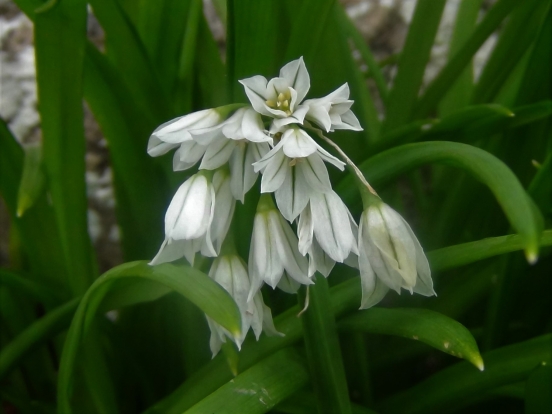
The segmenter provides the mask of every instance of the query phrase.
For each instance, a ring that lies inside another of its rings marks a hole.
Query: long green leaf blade
[[[87,228],[87,204],[84,178],[85,174],[85,146],[82,101],[82,79],[86,29],[86,1],[75,1],[62,3],[42,13],[36,14],[35,25],[35,33],[37,76],[40,115],[43,139],[44,162],[48,175],[49,185],[62,244],[69,283],[75,295],[82,294],[95,278],[95,260],[93,256]]]
[[[339,327],[350,331],[394,335],[421,341],[441,351],[470,362],[481,371],[485,367],[474,338],[468,330],[462,324],[442,314],[425,309],[399,309],[371,308],[352,315],[339,322]]]
[[[306,385],[309,378],[307,368],[299,354],[291,349],[287,349],[278,352],[248,369],[188,410],[184,413],[191,414],[214,413],[227,414],[236,413],[259,414],[264,413]]]
[[[487,391],[500,386],[524,380],[539,365],[544,362],[548,364],[552,361],[551,335],[546,335],[496,350],[483,354],[486,366],[484,372],[476,372],[466,363],[459,363],[438,373],[421,383],[383,402],[380,409],[384,412],[419,413],[439,413],[453,406],[459,407],[480,396]]]

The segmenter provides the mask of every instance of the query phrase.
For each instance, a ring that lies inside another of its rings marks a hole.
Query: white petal
[[[387,293],[389,289],[376,275],[366,255],[362,254],[359,258],[361,283],[362,293],[362,297],[360,309],[366,309],[375,305],[381,301]],[[358,246],[361,251],[363,246]]]
[[[215,192],[215,207],[212,222],[210,228],[211,239],[213,240],[216,252],[219,252],[222,244],[225,238],[231,223],[235,207],[235,201],[232,195],[230,185],[230,178],[225,171],[218,170],[213,177],[213,185]]]
[[[407,287],[412,288],[416,283],[416,250],[412,239],[410,233],[406,227],[404,219],[394,210],[385,203],[380,208],[389,236],[393,249],[394,255],[399,265],[398,269]]]
[[[296,281],[284,272],[284,273],[277,286],[279,289],[287,293],[292,294],[296,294],[299,289],[301,285]]]
[[[283,263],[278,256],[278,251],[273,248],[273,244],[271,240],[271,230],[269,227],[269,219],[267,213],[260,213],[255,216],[248,264],[251,283],[251,288],[249,293],[248,300],[252,300],[253,296],[257,293],[264,281],[275,280],[274,287],[284,271]]]
[[[166,235],[175,239],[193,239],[198,238],[205,234],[212,219],[212,211],[214,200],[212,188],[205,177],[199,175],[195,175],[185,182],[178,190],[166,213],[165,226]]]
[[[282,137],[283,149],[284,154],[291,158],[299,158],[306,157],[317,151],[317,145],[311,137],[307,133],[302,130],[297,128],[286,130]]]
[[[299,283],[307,285],[313,283],[308,277],[308,262],[306,258],[300,254],[297,248],[298,242],[297,238],[289,225],[277,211],[269,211],[269,223],[271,235],[271,241],[275,246],[281,261],[288,274]],[[275,287],[278,281],[276,281],[272,287]]]
[[[329,153],[324,149],[322,147],[318,146],[317,153],[322,159],[324,161],[332,164],[342,171],[344,170],[345,164],[345,163],[341,161]]]
[[[240,108],[225,122],[222,128],[222,133],[225,137],[233,139],[243,139],[242,126],[242,121],[245,113],[247,109],[245,108]]]
[[[320,272],[323,276],[328,277],[332,270],[335,265],[335,261],[329,256],[323,250],[318,243],[316,239],[314,239],[310,250],[309,251],[309,276],[312,276],[316,271]]]
[[[264,155],[261,159],[254,163],[253,162],[254,171],[257,172],[262,170],[266,168],[268,164],[272,161],[272,157],[273,158],[281,152],[281,149],[283,145],[282,139],[280,142]]]
[[[393,249],[385,225],[378,208],[374,207],[370,207],[362,213],[359,229],[359,262],[364,254],[368,259],[373,269],[381,280],[389,287],[399,293],[403,282],[402,278],[398,270],[398,264],[394,256]],[[360,247],[362,244],[362,251]]]
[[[254,142],[269,142],[272,146],[273,140],[269,136],[265,134],[265,130],[260,115],[252,109],[247,109],[243,117],[241,128],[242,128],[243,137],[249,141]]]
[[[325,193],[312,193],[310,202],[314,226],[314,233],[318,242],[324,251],[335,261],[342,262],[348,257],[356,241],[352,232],[350,225],[348,210],[337,194],[332,191]]]
[[[324,163],[318,154],[314,154],[306,158],[301,159],[296,165],[296,168],[300,170],[304,176],[307,182],[313,190],[320,192],[326,192],[331,190],[331,185],[328,173]]]
[[[309,203],[302,212],[299,218],[297,227],[298,241],[298,249],[301,254],[305,256],[313,243],[314,225],[312,218],[311,208]],[[312,276],[312,272],[311,274],[309,270],[309,276]]]
[[[222,138],[214,141],[208,146],[202,161],[200,165],[199,169],[213,170],[220,167],[227,162],[231,155],[236,145],[235,141],[226,138]]]
[[[416,267],[418,275],[417,281],[414,287],[414,292],[421,294],[425,296],[432,296],[436,294],[433,288],[433,282],[431,278],[431,273],[428,261],[423,249],[415,235],[410,227],[405,220],[405,224],[410,234],[415,246],[416,250]]]
[[[309,199],[310,189],[300,170],[293,167],[291,167],[288,172],[284,181],[280,187],[276,190],[275,195],[276,202],[281,213],[291,223],[301,212],[305,207]]]
[[[332,125],[333,129],[345,129],[357,131],[362,131],[363,129],[360,124],[357,118],[351,110],[350,110],[341,115],[341,123],[337,125]]]
[[[244,203],[244,196],[246,192],[244,185],[244,172],[249,166],[249,169],[253,170],[252,166],[245,165],[245,159],[246,145],[240,142],[235,148],[229,160],[229,166],[231,178],[231,191],[234,198]]]
[[[292,169],[289,165],[289,159],[284,155],[282,151],[277,151],[270,162],[266,167],[262,175],[261,188],[261,192],[264,193],[276,191],[284,182],[289,169]]]
[[[276,330],[273,320],[272,316],[271,309],[263,303],[262,302],[263,312],[263,330],[267,336],[278,336],[283,337],[286,336],[282,333]]]
[[[148,154],[153,157],[157,157],[158,156],[163,155],[172,149],[179,146],[179,144],[170,144],[162,141],[157,137],[152,135],[149,139],[147,149]]]
[[[197,161],[197,160],[193,162],[183,162],[181,159],[181,148],[178,148],[175,152],[173,158],[173,171],[182,171],[191,168]]]
[[[289,86],[293,87],[297,92],[297,102],[299,103],[303,100],[307,93],[310,88],[310,78],[302,57],[298,59],[290,62],[283,67],[280,72],[280,77],[285,78],[289,82]]]
[[[157,265],[162,263],[174,261],[184,256],[188,241],[180,240],[173,240],[165,239],[161,246],[159,251],[149,264],[152,265]]]
[[[253,107],[256,111],[263,115],[274,116],[265,103],[268,98],[267,93],[267,80],[263,77],[258,75],[250,78],[244,79],[239,81],[244,87],[245,92]]]
[[[330,108],[330,102],[325,105],[309,105],[308,108],[309,108],[306,117],[308,120],[312,121],[322,127],[329,133],[331,126],[332,122],[330,118],[329,112]]]
[[[207,148],[207,147],[199,144],[194,141],[188,141],[181,144],[179,154],[181,163],[194,165],[204,154]]]

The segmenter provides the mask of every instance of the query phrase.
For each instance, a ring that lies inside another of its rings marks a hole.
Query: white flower
[[[335,262],[344,262],[351,253],[358,254],[355,235],[356,226],[346,206],[335,192],[331,191],[326,193],[312,192],[308,204],[300,216],[298,226],[298,234],[299,238],[298,247],[301,254],[305,255],[309,253],[310,262],[309,277],[318,270],[327,277]]]
[[[297,247],[298,241],[296,236],[290,226],[275,207],[269,195],[262,195],[255,217],[249,257],[249,272],[251,280],[250,300],[265,282],[273,288],[277,286],[285,271],[289,277],[302,284],[308,285],[313,283],[308,276],[308,266],[307,259],[300,254]]]
[[[215,192],[213,186],[204,175],[196,174],[191,177],[179,187],[168,208],[165,217],[165,239],[158,253],[150,263],[153,265],[178,259],[185,256],[189,262],[193,264],[194,254],[202,248],[211,256],[217,256],[210,237],[210,227],[213,220],[215,201]]]
[[[235,106],[229,106],[198,111],[184,116],[179,117],[164,123],[154,130],[150,137],[148,144],[148,154],[152,156],[157,156],[162,155],[172,149],[177,147],[183,142],[192,141],[192,132],[201,130],[219,125],[223,121],[230,110],[235,109]]]
[[[264,77],[259,75],[244,79],[239,81],[244,87],[246,93],[254,109],[259,113],[275,119],[273,125],[276,130],[287,124],[294,123],[302,124],[304,118],[308,110],[308,107],[300,105],[307,93],[310,87],[310,78],[302,57],[285,65],[280,71],[279,77],[274,78],[269,81]]]
[[[357,118],[350,109],[354,101],[349,100],[349,88],[348,84],[344,84],[339,88],[325,97],[316,99],[305,100],[304,105],[309,107],[306,118],[322,127],[328,132],[338,129],[347,129],[357,131],[361,131],[362,129]]]
[[[219,351],[223,342],[225,342],[227,337],[234,341],[240,350],[240,348],[249,330],[251,327],[257,340],[263,330],[269,335],[282,335],[276,331],[273,323],[270,309],[264,303],[260,292],[257,293],[252,300],[248,301],[248,296],[250,289],[250,282],[245,263],[239,256],[232,254],[228,254],[215,259],[208,274],[229,293],[235,301],[240,312],[241,318],[241,337],[235,338],[225,329],[213,321],[209,318],[207,318],[211,332],[210,348],[214,357]]]
[[[298,128],[289,128],[284,132],[279,143],[260,160],[253,164],[255,172],[263,170],[261,185],[261,193],[275,192],[276,201],[285,218],[290,222],[294,220],[307,204],[311,192],[326,192],[331,191],[331,185],[324,161],[331,163],[341,170],[345,169],[344,164],[321,147],[304,131]]]
[[[407,222],[395,211],[382,202],[370,205],[362,214],[360,222],[358,242],[360,274],[363,294],[361,308],[368,308],[379,302],[385,295],[389,289],[395,289],[399,294],[401,288],[427,296],[435,295],[428,262],[421,246]]]

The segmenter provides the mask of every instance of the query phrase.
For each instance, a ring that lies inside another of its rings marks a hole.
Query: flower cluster
[[[381,300],[389,288],[399,291],[403,288],[426,295],[434,294],[428,264],[420,245],[407,223],[376,196],[369,197],[358,227],[347,207],[332,188],[326,164],[343,170],[347,164],[324,149],[309,135],[311,131],[327,140],[322,134],[343,129],[362,131],[359,121],[352,112],[349,87],[345,84],[325,97],[305,100],[310,87],[310,78],[302,57],[283,66],[278,77],[268,80],[262,75],[240,80],[251,105],[236,104],[200,111],[174,119],[158,127],[149,138],[148,153],[152,156],[160,156],[175,148],[173,167],[175,171],[186,170],[199,163],[198,172],[181,185],[167,209],[165,220],[165,239],[151,265],[176,260],[184,256],[192,266],[197,252],[206,257],[216,257],[209,274],[233,296],[242,315],[242,337],[234,340],[239,347],[250,327],[258,338],[262,329],[275,334],[269,309],[263,304],[260,288],[265,284],[294,294],[301,285],[310,285],[316,271],[328,277],[336,262],[359,265],[363,291],[362,308],[370,307]],[[248,264],[236,255],[220,254],[232,221],[236,201],[244,202],[246,194],[254,185],[261,173],[261,195],[254,220]],[[212,353],[216,353],[230,333],[210,320]]]

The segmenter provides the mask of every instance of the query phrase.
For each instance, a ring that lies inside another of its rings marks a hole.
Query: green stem
[[[317,275],[315,285],[310,286],[310,302],[309,309],[301,316],[306,350],[311,374],[311,379],[314,389],[319,412],[351,413],[351,408],[348,393],[347,383],[336,330],[335,319],[332,309],[327,281],[323,276]],[[299,302],[304,303],[306,299],[305,294],[305,289],[300,289]]]

